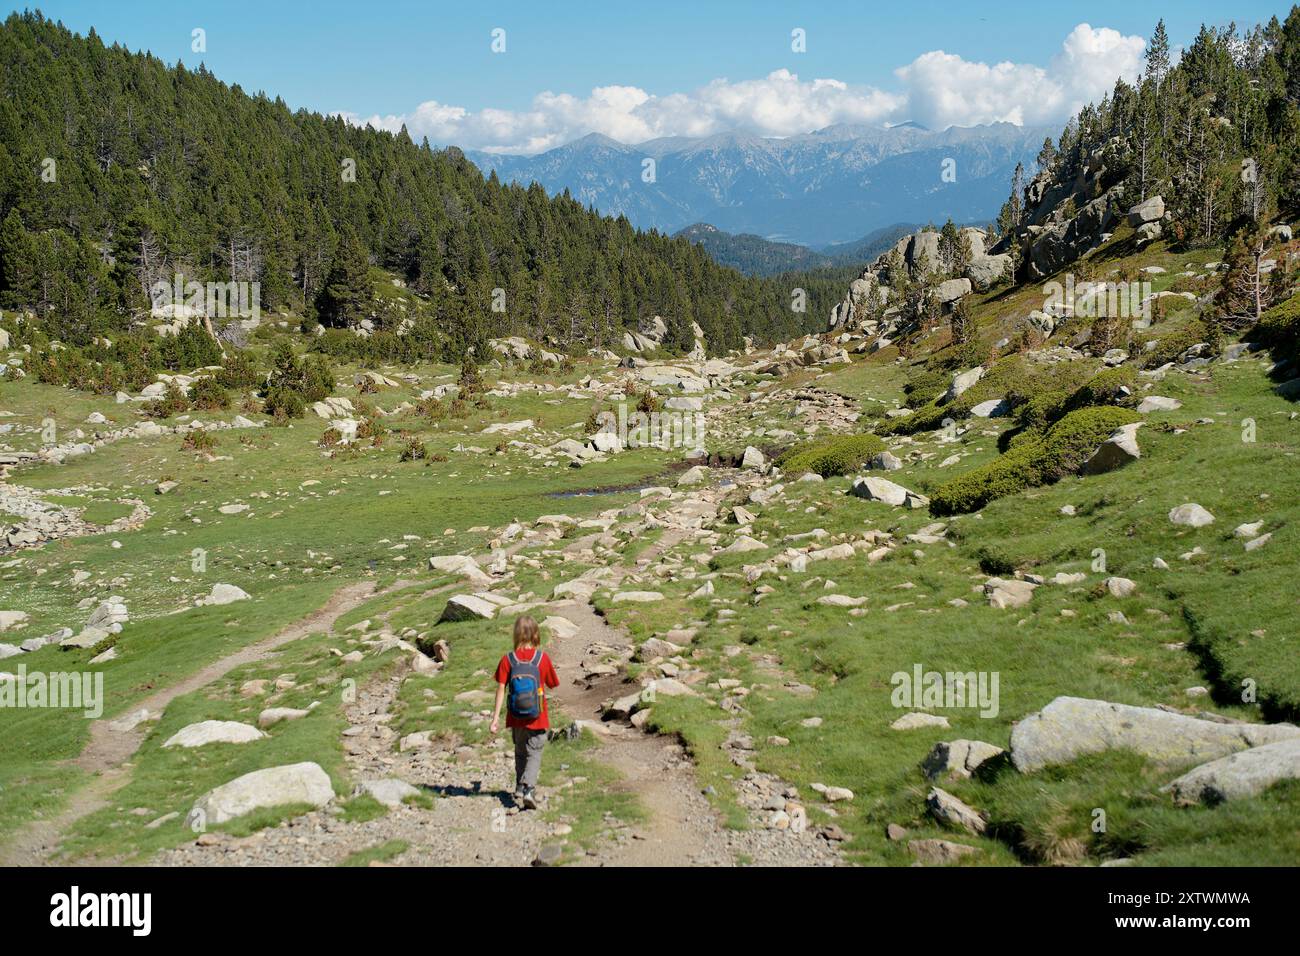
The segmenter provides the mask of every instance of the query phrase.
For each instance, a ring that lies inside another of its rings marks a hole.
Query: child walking
[[[538,625],[531,616],[523,615],[515,621],[513,633],[513,651],[503,656],[494,677],[498,685],[490,729],[492,734],[497,734],[503,703],[507,703],[507,725],[512,731],[515,755],[516,785],[514,794],[516,803],[526,809],[537,809],[538,802],[535,790],[539,776],[542,752],[547,739],[549,724],[546,688],[559,687],[559,679],[550,659],[540,648]]]

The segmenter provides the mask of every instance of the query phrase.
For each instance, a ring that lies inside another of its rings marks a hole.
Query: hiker
[[[526,809],[537,809],[538,803],[535,790],[539,776],[542,752],[547,739],[549,725],[546,689],[559,687],[559,678],[548,655],[541,650],[538,625],[531,616],[523,615],[515,621],[513,633],[514,650],[502,657],[495,675],[498,686],[490,729],[494,736],[498,731],[503,702],[507,702],[507,726],[511,728],[515,752],[516,787],[514,793],[516,803]]]

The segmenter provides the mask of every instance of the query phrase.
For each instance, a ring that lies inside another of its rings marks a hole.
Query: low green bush
[[[1180,355],[1193,345],[1207,341],[1212,337],[1203,322],[1196,320],[1188,323],[1182,327],[1157,338],[1155,346],[1149,350],[1141,351],[1136,358],[1143,369],[1157,368],[1168,363],[1176,362]]]
[[[226,389],[213,377],[204,377],[196,380],[191,387],[190,398],[192,407],[197,410],[220,410],[229,408],[231,403],[230,397]]]
[[[1279,358],[1287,358],[1294,362],[1300,360],[1300,293],[1270,308],[1265,312],[1249,336],[1253,340],[1261,342],[1277,351]]]
[[[978,510],[993,500],[1044,484],[1050,484],[1077,471],[1103,441],[1119,426],[1140,420],[1140,416],[1131,410],[1110,405],[1077,409],[1040,433],[1026,433],[997,459],[943,484],[931,498],[931,511],[937,515],[950,515]]]
[[[793,475],[811,472],[827,477],[856,473],[873,457],[886,449],[884,442],[875,434],[861,434],[837,437],[803,444],[783,454],[776,462],[783,470]]]
[[[1009,406],[1014,408],[1046,392],[1074,382],[1076,377],[1086,373],[1071,365],[1051,365],[1026,360],[1022,355],[1009,355],[994,363],[979,381],[951,403],[941,404],[940,397],[916,410],[909,416],[892,419],[880,426],[882,434],[901,435],[934,430],[940,427],[946,419],[959,420],[969,417],[971,408],[986,401],[1006,399]]]

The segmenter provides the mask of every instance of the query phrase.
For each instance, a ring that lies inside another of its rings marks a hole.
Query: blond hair
[[[513,631],[513,644],[515,649],[525,646],[536,648],[540,643],[538,624],[530,615],[524,615],[515,620]]]

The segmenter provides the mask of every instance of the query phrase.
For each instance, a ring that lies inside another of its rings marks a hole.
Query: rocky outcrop
[[[1300,738],[1300,728],[1285,724],[1226,724],[1155,709],[1074,697],[1061,696],[1040,711],[1021,720],[1013,728],[1010,745],[1012,762],[1022,772],[1033,772],[1047,766],[1066,763],[1085,755],[1118,749],[1133,751],[1156,763],[1175,765],[1200,760],[1215,759],[1253,747]]]

